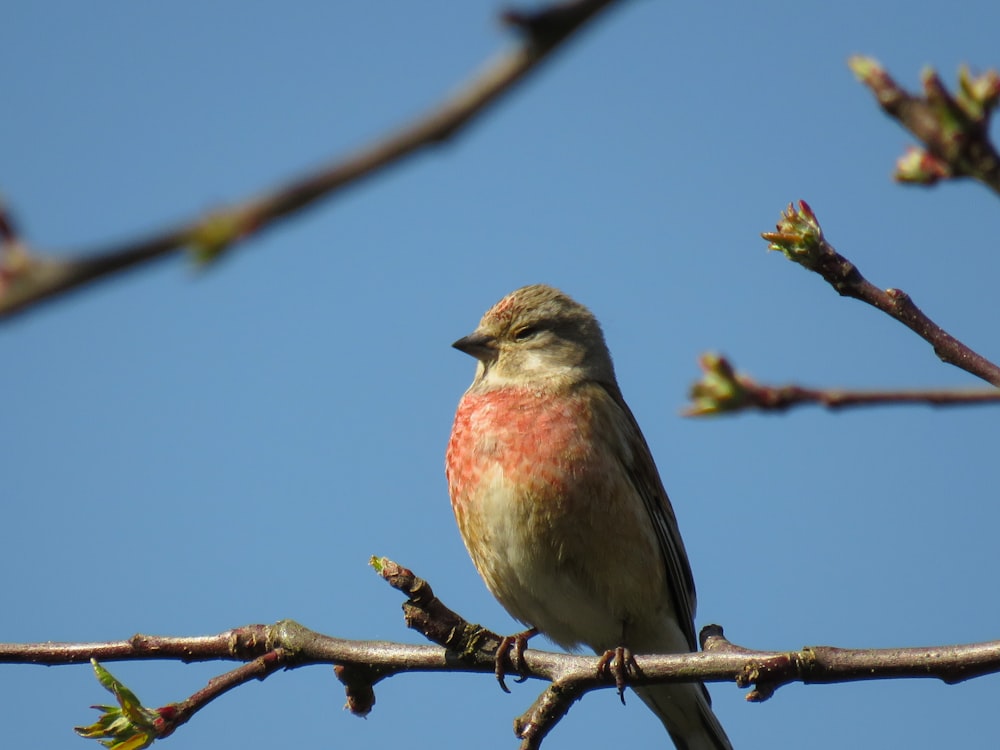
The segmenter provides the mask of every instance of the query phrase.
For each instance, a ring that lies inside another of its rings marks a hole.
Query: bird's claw
[[[509,636],[502,637],[496,651],[495,664],[495,676],[501,689],[505,692],[510,693],[505,681],[507,662],[519,676],[514,681],[518,683],[524,682],[528,676],[523,656],[526,649],[528,640],[539,632],[533,627],[525,631]]]
[[[599,660],[597,668],[598,676],[604,679],[609,679],[613,677],[619,697],[623,705],[625,704],[624,691],[630,678],[640,672],[633,655],[629,649],[623,646],[619,646],[614,649],[606,651]]]

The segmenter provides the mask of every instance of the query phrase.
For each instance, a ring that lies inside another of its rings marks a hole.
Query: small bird
[[[599,323],[588,309],[550,285],[531,285],[512,292],[486,312],[475,331],[452,345],[478,360],[475,378],[458,405],[446,457],[446,471],[453,511],[468,552],[490,591],[513,617],[568,650],[585,645],[602,654],[623,647],[636,654],[697,651],[694,626],[695,592],[692,575],[673,511],[646,442],[617,384],[612,360]],[[638,695],[660,717],[678,750],[731,750],[730,742],[711,709],[707,689],[697,682],[635,688]]]

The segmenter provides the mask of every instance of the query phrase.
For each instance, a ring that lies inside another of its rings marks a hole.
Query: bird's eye
[[[524,341],[534,336],[539,333],[541,329],[536,326],[526,326],[514,331],[513,337],[515,341]]]

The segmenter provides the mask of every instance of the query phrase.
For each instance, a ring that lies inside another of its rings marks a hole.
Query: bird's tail
[[[732,746],[721,725],[711,708],[711,702],[707,691],[701,683],[684,683],[635,688],[636,692],[643,701],[661,720],[678,750],[732,750]]]

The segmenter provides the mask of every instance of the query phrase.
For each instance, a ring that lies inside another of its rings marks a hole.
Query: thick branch
[[[504,20],[518,30],[522,43],[491,61],[448,98],[423,117],[383,137],[343,159],[281,187],[205,217],[196,218],[161,233],[69,259],[37,256],[10,232],[0,231],[0,317],[5,317],[90,282],[190,247],[201,261],[211,261],[238,242],[342,188],[354,185],[426,147],[444,143],[511,89],[553,51],[614,0],[572,0],[532,12],[504,14]],[[0,230],[14,225],[0,213]]]
[[[86,663],[93,659],[104,662],[152,659],[177,660],[187,662],[223,660],[227,659],[244,661],[255,658],[271,650],[271,627],[264,625],[249,625],[211,636],[169,637],[137,634],[126,640],[96,643],[67,643],[49,642],[33,644],[0,643],[0,663],[65,664]]]
[[[790,204],[773,232],[762,233],[762,237],[769,242],[769,249],[780,251],[789,259],[821,275],[839,294],[857,299],[879,309],[905,325],[931,344],[938,357],[943,361],[960,368],[996,386],[1000,386],[1000,368],[945,331],[922,312],[903,290],[892,288],[882,290],[868,281],[854,264],[836,251],[826,240],[814,213],[805,201],[800,201],[798,209]]]
[[[192,637],[136,636],[125,642],[0,644],[0,663],[49,665],[82,663],[84,652],[101,661],[171,660],[175,661],[252,660],[281,647],[288,653],[285,662],[288,668],[319,664],[340,664],[367,668],[381,677],[404,672],[473,672],[493,675],[495,652],[488,649],[490,633],[461,619],[460,628],[475,635],[459,644],[468,647],[461,653],[438,647],[385,642],[342,639],[318,633],[287,619],[273,625],[250,625],[212,636]],[[832,682],[903,677],[930,677],[953,683],[1000,671],[1000,641],[945,647],[888,649],[844,649],[829,647],[808,647],[798,652],[758,651],[734,647],[728,642],[709,646],[702,653],[636,656],[641,672],[632,682],[637,685],[690,681],[756,683],[756,679],[743,674],[756,665],[795,654],[802,665],[794,676],[782,674],[783,681]],[[614,686],[614,678],[597,672],[598,658],[528,649],[523,653],[527,677],[576,683],[588,689]],[[228,645],[235,638],[241,638],[249,631],[268,634],[267,639],[246,650]]]
[[[179,638],[137,635],[126,641],[84,644],[0,644],[0,663],[70,664],[93,658],[105,661],[152,659],[169,659],[182,661],[241,660],[248,663],[216,678],[188,699],[156,709],[144,709],[130,691],[99,667],[102,684],[114,693],[122,708],[104,707],[106,715],[93,726],[78,729],[88,736],[98,737],[113,724],[120,730],[123,722],[106,718],[114,712],[142,725],[135,731],[151,738],[164,737],[219,695],[252,679],[263,679],[280,668],[290,669],[312,664],[334,664],[348,694],[348,706],[355,714],[366,715],[374,703],[374,685],[385,677],[404,672],[477,672],[493,675],[500,636],[464,620],[439,601],[427,583],[389,560],[375,560],[377,570],[391,585],[408,595],[404,608],[409,625],[445,647],[348,640],[323,635],[286,619],[271,626],[251,625],[209,637]],[[770,697],[779,686],[793,682],[824,683],[907,677],[934,677],[950,684],[1000,671],[1000,641],[948,647],[885,649],[841,649],[830,647],[811,647],[789,652],[755,651],[736,646],[725,639],[719,626],[709,626],[702,631],[702,653],[636,656],[637,672],[630,677],[630,685],[644,685],[675,682],[733,682],[742,687],[754,686],[746,699],[757,702]],[[523,748],[535,748],[577,699],[589,691],[615,685],[615,677],[598,668],[599,658],[531,650],[524,651],[521,674],[552,683],[515,723]]]

